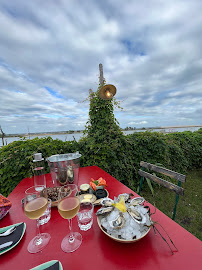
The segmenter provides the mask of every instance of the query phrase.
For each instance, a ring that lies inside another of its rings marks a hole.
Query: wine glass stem
[[[68,219],[69,223],[70,236],[69,237],[69,243],[73,243],[75,239],[73,235],[72,228],[72,219]]]
[[[36,246],[37,244],[37,246],[41,244],[42,242],[42,240],[40,230],[40,226],[38,218],[36,221],[36,229],[37,239],[35,243]]]

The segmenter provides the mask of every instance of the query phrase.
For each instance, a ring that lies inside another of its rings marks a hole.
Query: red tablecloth
[[[12,201],[13,205],[8,215],[0,221],[0,228],[16,223],[25,222],[27,226],[25,234],[19,244],[10,251],[0,256],[0,269],[5,270],[29,269],[48,261],[53,260],[59,260],[62,264],[64,269],[76,270],[81,269],[87,270],[92,269],[100,270],[101,269],[108,269],[113,270],[124,269],[155,270],[159,269],[164,270],[179,269],[188,270],[192,269],[197,270],[202,269],[202,242],[184,229],[157,209],[156,213],[152,217],[152,219],[159,222],[166,230],[179,250],[172,255],[168,247],[161,237],[155,235],[152,228],[147,236],[139,241],[132,244],[124,244],[114,241],[105,235],[99,228],[97,224],[96,215],[94,219],[93,227],[87,232],[80,231],[83,237],[83,241],[79,249],[72,253],[68,254],[63,252],[60,247],[62,239],[68,231],[68,223],[59,214],[57,208],[52,208],[52,213],[51,220],[46,224],[41,226],[42,231],[50,233],[51,237],[50,243],[42,252],[34,254],[28,253],[27,248],[28,243],[35,235],[36,231],[35,226],[35,221],[29,219],[25,216],[21,205],[21,201],[27,188],[34,185],[33,178],[27,178],[22,180],[9,196],[8,198]],[[79,179],[79,185],[83,183],[89,183],[91,176],[95,179],[102,177],[106,180],[108,185],[107,189],[111,198],[125,192],[130,193],[131,190],[101,169],[96,166],[80,168]],[[73,226],[74,231],[79,231],[76,219],[73,219]],[[48,186],[51,186],[51,177],[49,173],[46,176]],[[95,212],[97,211],[95,206]]]

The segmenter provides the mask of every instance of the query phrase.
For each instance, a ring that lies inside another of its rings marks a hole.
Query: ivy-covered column
[[[105,85],[105,80],[102,73],[101,73],[99,86],[96,92],[91,92],[89,97],[90,101],[89,116],[84,133],[86,135],[85,142],[89,153],[85,153],[85,156],[88,156],[89,164],[87,165],[97,165],[105,170],[110,169],[113,163],[112,160],[116,158],[117,148],[121,146],[120,144],[120,140],[123,134],[119,126],[119,124],[114,115],[114,106],[119,106],[114,97],[108,100],[104,100],[99,97],[99,92],[101,88]]]

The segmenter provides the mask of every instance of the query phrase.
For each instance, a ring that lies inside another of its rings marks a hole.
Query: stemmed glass
[[[59,202],[58,203],[58,210],[60,214],[64,219],[68,219],[69,223],[69,228],[70,232],[63,238],[61,245],[62,250],[65,252],[69,253],[74,251],[79,248],[82,242],[82,237],[80,233],[76,232],[72,232],[72,218],[76,216],[78,211],[79,211],[80,205],[80,201],[78,195],[78,189],[76,185],[74,184],[68,184],[63,186],[64,187],[60,189],[58,197]],[[69,194],[66,190],[70,190]]]
[[[42,250],[49,242],[51,237],[50,234],[46,233],[40,233],[39,225],[39,219],[43,214],[47,208],[48,202],[49,204],[49,199],[47,199],[47,196],[43,197],[40,194],[41,191],[37,191],[35,186],[29,188],[25,191],[24,206],[24,212],[26,216],[30,219],[34,219],[36,220],[37,230],[37,234],[29,243],[27,249],[30,253],[36,253]],[[40,190],[40,186],[38,186],[38,190]]]

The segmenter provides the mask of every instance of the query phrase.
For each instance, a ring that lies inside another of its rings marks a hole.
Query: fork
[[[4,232],[0,233],[0,237],[3,236],[7,236],[14,232],[16,230],[16,226],[14,226],[10,228]]]

